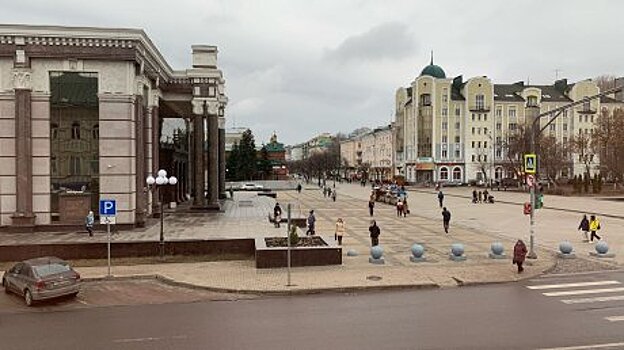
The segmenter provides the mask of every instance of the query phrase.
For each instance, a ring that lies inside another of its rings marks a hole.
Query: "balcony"
[[[577,113],[582,114],[596,114],[596,109],[592,109],[591,106],[583,106],[581,109],[577,110]]]
[[[476,105],[469,107],[469,111],[472,112],[481,113],[485,113],[490,112],[491,109],[490,106],[484,105],[479,105]]]
[[[525,107],[528,108],[540,108],[539,104],[536,102],[535,102],[530,101],[526,103]]]

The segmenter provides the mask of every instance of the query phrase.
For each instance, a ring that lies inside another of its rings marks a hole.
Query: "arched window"
[[[440,180],[448,180],[449,176],[449,172],[447,167],[442,167],[440,170]]]
[[[453,180],[461,180],[462,176],[461,172],[461,168],[459,167],[455,167],[453,170]]]
[[[503,168],[501,167],[496,167],[495,172],[495,179],[499,180],[503,178]]]
[[[71,127],[72,133],[72,139],[80,139],[80,125],[78,122],[74,122],[73,124],[72,122],[72,129]]]

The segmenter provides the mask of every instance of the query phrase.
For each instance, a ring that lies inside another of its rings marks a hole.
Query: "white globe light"
[[[171,176],[169,179],[169,184],[174,185],[176,185],[178,180],[177,179],[175,176]]]
[[[165,179],[166,178],[158,176],[160,177],[155,178],[157,179],[155,180],[157,185],[161,185],[165,184]]]
[[[165,177],[164,176],[163,181],[164,179],[163,184],[165,184],[165,185],[169,183],[169,178]]]
[[[146,178],[146,183],[149,185],[153,185],[156,181],[156,179],[152,176],[151,175]]]
[[[160,170],[159,170],[157,174],[158,174],[159,177],[163,177],[163,178],[167,176],[167,171],[162,169]]]

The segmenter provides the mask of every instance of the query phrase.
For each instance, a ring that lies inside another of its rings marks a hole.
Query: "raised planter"
[[[303,217],[298,217],[300,218],[291,218],[291,224],[297,227],[302,228],[306,228],[307,226],[307,218]],[[281,218],[280,223],[287,223],[288,219],[284,216],[285,214],[283,213]],[[269,212],[268,216],[268,220],[269,222],[274,224],[274,218]]]
[[[333,237],[321,236],[314,236],[319,239],[321,246],[291,247],[291,266],[295,267],[312,266],[337,265],[342,264],[342,248],[334,242]],[[256,268],[275,268],[287,266],[287,247],[268,247],[266,238],[255,238],[255,252]]]

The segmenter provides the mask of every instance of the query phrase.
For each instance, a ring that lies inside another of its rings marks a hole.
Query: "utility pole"
[[[586,97],[582,99],[540,114],[532,121],[531,129],[530,152],[534,155],[536,147],[536,138],[551,124],[556,120],[556,118],[566,110],[598,98],[621,91],[624,86],[615,86],[617,87],[605,91],[595,95]],[[530,218],[530,248],[526,258],[533,259],[537,259],[537,255],[534,246],[534,234],[535,218],[534,216],[536,199],[535,196],[535,184],[530,187],[530,201],[531,205]],[[550,117],[550,120],[542,127],[538,131],[537,126],[539,120],[544,117]],[[539,156],[536,164],[539,164]],[[537,177],[534,183],[538,182]]]

